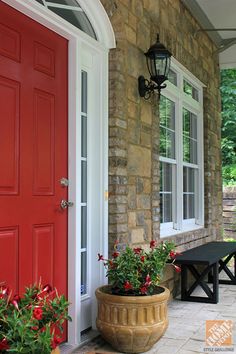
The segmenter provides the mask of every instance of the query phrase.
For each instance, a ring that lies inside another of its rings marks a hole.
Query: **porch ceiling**
[[[229,29],[233,28],[236,29],[236,0],[182,0],[183,2],[188,8],[193,15],[198,21],[203,29],[218,29],[220,28]],[[220,64],[221,68],[236,68],[236,30],[234,31],[216,31],[208,32],[209,35],[219,48],[219,56]]]

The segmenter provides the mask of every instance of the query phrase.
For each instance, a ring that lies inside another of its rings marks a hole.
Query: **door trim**
[[[70,182],[68,193],[69,199],[75,202],[75,207],[70,209],[68,215],[68,298],[71,303],[69,313],[73,320],[68,325],[68,344],[75,345],[80,343],[80,328],[79,313],[81,296],[79,280],[80,276],[80,266],[78,254],[78,240],[76,236],[80,233],[79,227],[76,216],[78,212],[76,204],[80,196],[76,183],[79,170],[77,165],[79,161],[75,147],[80,129],[78,125],[80,113],[80,103],[77,95],[80,90],[80,79],[81,65],[79,59],[79,53],[83,46],[90,48],[99,60],[100,71],[97,73],[100,87],[100,95],[97,110],[100,114],[101,123],[100,132],[102,136],[100,148],[101,169],[102,173],[100,187],[100,207],[101,213],[100,238],[99,242],[100,246],[99,250],[105,255],[107,254],[108,244],[108,200],[104,197],[105,193],[108,189],[108,54],[109,48],[115,48],[115,40],[114,33],[107,15],[99,0],[93,2],[93,6],[86,6],[86,0],[80,0],[79,3],[86,11],[91,11],[90,13],[86,13],[90,20],[98,37],[98,42],[59,17],[49,10],[43,7],[34,0],[1,0],[36,21],[67,39],[69,43],[68,64],[68,142],[68,159],[69,163],[68,168],[68,175]],[[101,266],[99,281],[102,285],[105,281],[105,273]],[[99,26],[95,25],[100,17]],[[95,324],[95,318],[92,323]]]

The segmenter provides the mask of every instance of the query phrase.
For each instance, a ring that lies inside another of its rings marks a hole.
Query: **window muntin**
[[[168,74],[168,78],[169,82],[170,82],[174,85],[177,86],[177,74],[174,70],[170,69]]]
[[[160,154],[162,157],[166,157],[174,159],[175,157],[175,106],[174,102],[167,98],[163,96],[161,96],[160,101]]]
[[[88,34],[91,38],[97,39],[96,35],[90,22],[87,16],[77,1],[78,0],[34,0],[43,5],[53,12],[84,32]]]
[[[195,114],[184,108],[183,111],[183,161],[195,164],[197,164],[197,117]]]
[[[185,80],[183,82],[183,87],[184,93],[192,97],[194,100],[199,101],[199,90],[195,88],[192,84]]]
[[[172,222],[173,220],[173,211],[172,213],[173,207],[173,165],[169,163],[166,163],[161,161],[160,164],[160,207],[161,223]]]
[[[196,175],[196,170],[193,168],[187,167],[183,167],[183,219],[191,219],[195,218],[195,195]]]

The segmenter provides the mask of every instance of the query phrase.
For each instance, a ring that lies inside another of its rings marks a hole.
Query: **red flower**
[[[156,241],[155,240],[151,240],[150,243],[150,248],[152,249],[156,247]]]
[[[141,262],[144,262],[145,260],[145,256],[141,256],[140,258]]]
[[[3,338],[0,342],[0,350],[6,350],[10,348],[9,346],[6,338]]]
[[[139,254],[142,250],[142,248],[138,247],[140,248],[134,248],[133,250],[135,254]]]
[[[182,255],[180,254],[182,253],[178,252],[171,251],[169,254],[170,258],[172,258],[173,259],[177,257],[175,256]]]
[[[58,346],[61,342],[62,341],[60,337],[56,336],[54,336],[51,342],[51,348],[54,349]]]
[[[98,261],[104,260],[103,254],[102,256],[99,252],[98,255]]]
[[[114,252],[112,255],[113,258],[117,258],[119,256],[119,252]]]
[[[181,267],[180,267],[176,265],[174,265],[175,271],[179,273],[181,272]]]
[[[132,284],[128,281],[127,280],[124,284],[124,288],[126,291],[132,289]]]
[[[142,294],[146,294],[147,292],[147,287],[146,286],[142,286],[140,289],[140,291]]]
[[[43,312],[42,308],[38,307],[36,307],[35,309],[34,307],[33,313],[33,317],[38,320],[41,320],[43,316]]]
[[[175,258],[176,254],[174,251],[170,251],[169,255],[171,259],[172,257],[172,259]]]

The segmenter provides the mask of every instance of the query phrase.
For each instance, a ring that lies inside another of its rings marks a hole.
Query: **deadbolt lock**
[[[75,204],[73,202],[64,200],[65,199],[62,199],[60,205],[62,209],[68,209],[66,208],[71,207]]]

